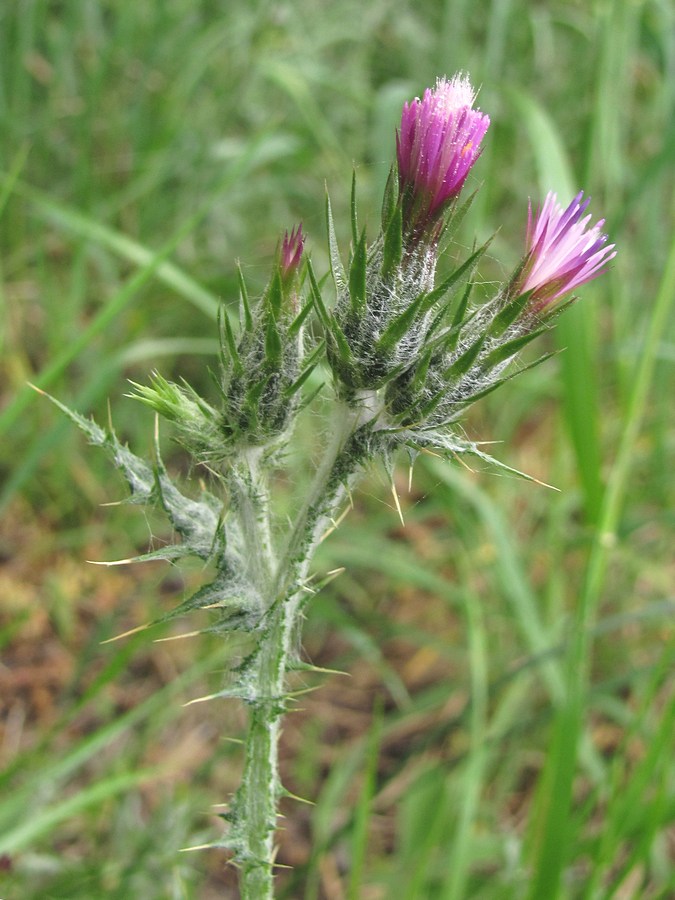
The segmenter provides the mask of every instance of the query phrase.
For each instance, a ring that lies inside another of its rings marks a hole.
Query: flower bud
[[[515,290],[519,295],[530,293],[529,308],[531,312],[540,312],[555,303],[559,298],[605,271],[606,264],[616,255],[615,244],[607,244],[607,235],[600,231],[605,219],[599,220],[595,225],[589,226],[591,215],[583,217],[591,198],[583,199],[583,192],[579,192],[565,210],[558,204],[556,193],[549,192],[543,205],[533,217],[531,202],[528,208],[528,220],[526,241],[527,249],[526,259],[515,285]]]
[[[403,107],[400,131],[397,135],[397,151],[399,188],[403,201],[404,230],[416,240],[437,222],[443,211],[458,196],[471,169],[480,154],[480,145],[489,125],[489,117],[473,108],[475,93],[466,75],[458,74],[452,80],[438,79],[434,90],[426,89],[421,100],[417,98]]]
[[[297,392],[306,374],[301,372],[303,359],[302,346],[302,323],[308,310],[298,311],[296,281],[302,260],[304,241],[303,228],[299,225],[283,237],[270,281],[257,307],[251,311],[245,286],[241,280],[242,311],[239,337],[235,337],[228,320],[224,317],[221,337],[223,378],[222,391],[225,402],[223,413],[223,429],[230,441],[238,445],[261,446],[276,440],[288,429],[297,404]]]

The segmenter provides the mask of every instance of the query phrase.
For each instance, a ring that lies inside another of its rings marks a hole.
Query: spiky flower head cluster
[[[239,326],[234,328],[225,314],[221,323],[221,408],[214,409],[184,385],[173,385],[157,377],[151,387],[139,389],[142,399],[178,423],[180,434],[194,435],[192,449],[221,443],[217,453],[226,458],[230,447],[265,447],[286,438],[299,402],[300,388],[324,352],[341,399],[357,405],[364,394],[380,394],[381,415],[376,427],[410,443],[423,443],[456,420],[468,404],[509,378],[504,369],[562,307],[561,298],[603,271],[616,252],[602,230],[603,219],[593,224],[582,192],[564,209],[550,192],[536,214],[529,205],[525,255],[509,280],[478,307],[471,302],[476,268],[490,241],[471,251],[439,285],[435,276],[442,234],[457,226],[473,198],[460,202],[462,189],[479,156],[490,118],[475,107],[476,93],[467,76],[460,73],[404,104],[396,140],[396,165],[390,174],[383,203],[381,231],[370,245],[357,224],[355,179],[352,183],[352,244],[348,266],[343,266],[327,200],[330,261],[337,298],[333,308],[324,302],[318,280],[308,263],[310,298],[303,306],[300,297],[305,238],[301,224],[282,235],[272,276],[257,307],[251,308],[241,272]],[[301,327],[313,306],[324,328],[325,340],[305,359]]]

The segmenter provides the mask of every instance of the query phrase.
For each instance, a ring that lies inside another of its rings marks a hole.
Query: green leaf
[[[235,372],[241,372],[243,369],[231,323],[228,315],[223,313],[219,310],[218,317],[218,321],[220,341],[220,353],[221,363],[226,371],[231,365]],[[229,353],[229,358],[226,353],[226,348]]]
[[[356,194],[356,173],[354,168],[352,173],[351,196],[350,203],[351,223],[352,245],[356,247],[358,240],[358,226],[357,217]]]
[[[353,355],[346,338],[342,330],[333,316],[329,314],[325,306],[314,274],[312,266],[308,259],[308,270],[310,281],[310,290],[320,319],[325,330],[334,339],[334,346],[343,363],[349,367],[353,367]]]
[[[532,291],[529,291],[511,298],[498,314],[497,313],[489,327],[489,332],[491,336],[497,337],[504,333],[508,327],[516,321],[518,317],[525,312],[532,296]]]
[[[386,232],[398,201],[398,189],[396,168],[393,164],[390,168],[384,192],[381,216],[382,231]]]
[[[277,369],[281,360],[282,352],[282,341],[274,315],[269,315],[267,321],[265,340],[265,349],[266,361],[270,367]]]
[[[114,464],[123,474],[131,490],[130,502],[136,504],[150,504],[159,501],[176,531],[180,534],[189,553],[205,560],[224,553],[225,537],[221,521],[222,501],[205,491],[201,492],[203,500],[197,501],[183,495],[170,480],[158,454],[154,468],[131,452],[128,447],[120,443],[113,430],[104,430],[91,419],[87,419],[49,395],[45,394],[58,408],[86,434],[90,443],[101,447],[108,453]]]
[[[494,236],[491,236],[485,243],[469,256],[466,260],[427,295],[427,300],[426,305],[428,309],[444,296],[462,277],[466,273],[470,270],[472,275],[480,259],[484,255],[491,243]]]
[[[443,372],[443,377],[449,380],[459,378],[468,371],[475,361],[486,340],[486,335],[482,334]]]
[[[278,318],[282,307],[283,299],[283,289],[280,272],[277,265],[274,272],[264,298],[265,301],[275,318]]]
[[[376,348],[385,352],[391,350],[410,329],[413,323],[423,308],[426,298],[429,296],[421,293],[409,306],[390,323],[376,343]]]
[[[460,206],[454,206],[450,214],[447,218],[443,230],[442,237],[449,241],[459,228],[472,204],[479,190],[477,187]]]
[[[347,281],[338,246],[335,231],[330,200],[328,193],[326,191],[326,212],[329,248],[329,255],[331,266],[331,270],[335,286],[338,292],[344,289],[347,285]]]
[[[251,331],[253,323],[248,293],[240,263],[237,261],[237,275],[240,294],[241,306],[244,316],[244,326],[247,331]]]
[[[387,278],[391,276],[400,265],[402,257],[403,247],[403,237],[402,206],[399,201],[395,206],[383,235],[383,257],[381,269],[382,278]]]
[[[313,299],[311,298],[302,308],[291,324],[288,329],[288,335],[291,337],[297,334],[311,311],[314,305]]]
[[[366,305],[366,274],[367,264],[366,241],[366,232],[364,228],[360,238],[354,249],[354,253],[351,262],[349,276],[349,291],[352,310],[358,315],[361,315],[365,309]]]
[[[288,387],[284,391],[284,397],[291,397],[299,390],[315,368],[325,351],[325,342],[321,341],[315,350],[305,362],[305,366],[299,377]]]
[[[203,586],[172,609],[154,620],[151,625],[162,624],[173,620],[195,610],[212,609],[226,610],[234,612],[260,610],[262,606],[262,601],[253,587],[247,582],[243,581],[227,570],[218,571],[216,578],[208,584]]]
[[[466,286],[465,290],[452,320],[451,327],[446,344],[447,350],[453,350],[457,344],[465,322],[465,318],[471,291],[473,287],[473,282],[469,281]]]
[[[496,380],[480,390],[474,393],[464,401],[459,401],[457,406],[465,408],[486,396],[507,382],[525,372],[541,364],[551,358],[557,355],[560,351],[554,350],[543,355],[526,365],[512,371],[503,377]]]
[[[519,336],[500,345],[486,355],[481,364],[487,370],[497,365],[515,355],[530,342],[547,330],[545,326],[538,329]]]
[[[325,328],[329,328],[329,315],[326,307],[323,301],[322,295],[314,273],[313,267],[310,260],[307,260],[307,267],[310,283],[310,293],[315,307],[322,324]]]

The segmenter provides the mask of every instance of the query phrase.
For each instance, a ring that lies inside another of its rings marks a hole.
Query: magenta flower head
[[[599,220],[595,225],[589,226],[591,215],[584,215],[591,198],[583,199],[583,192],[579,193],[564,211],[558,203],[556,193],[549,192],[543,205],[533,217],[531,202],[529,206],[526,244],[528,254],[517,285],[518,294],[531,292],[533,305],[532,311],[540,311],[568,292],[601,274],[610,260],[616,255],[615,244],[607,244],[607,235],[601,231],[605,219]]]
[[[438,79],[435,88],[425,90],[422,101],[418,98],[403,106],[400,130],[397,134],[397,150],[399,189],[403,197],[404,225],[411,231],[418,234],[435,221],[448,203],[458,196],[470,170],[480,154],[480,145],[489,125],[489,117],[472,107],[476,94],[467,76],[458,73],[452,80]]]
[[[286,231],[283,238],[280,253],[280,260],[281,274],[284,282],[297,272],[302,258],[305,238],[302,232],[302,223],[295,228],[293,228],[290,234]]]

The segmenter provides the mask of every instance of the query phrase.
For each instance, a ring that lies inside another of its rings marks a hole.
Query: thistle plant
[[[306,607],[322,583],[309,580],[314,550],[343,512],[350,491],[366,465],[379,458],[391,470],[396,453],[472,454],[508,469],[464,437],[456,424],[470,405],[528,366],[515,364],[520,354],[573,299],[569,292],[602,273],[616,253],[598,223],[592,224],[581,192],[564,210],[550,193],[535,214],[529,207],[524,255],[513,273],[489,298],[472,299],[477,268],[490,242],[474,248],[442,280],[435,277],[438,258],[472,202],[461,195],[489,126],[489,117],[474,107],[476,96],[467,76],[458,74],[405,105],[396,138],[396,159],[385,189],[379,232],[370,243],[358,225],[355,180],[352,184],[350,255],[346,266],[338,248],[329,199],[326,206],[333,299],[313,268],[299,224],[281,239],[267,287],[258,302],[251,302],[241,271],[238,321],[224,309],[219,321],[220,357],[211,401],[203,398],[187,383],[172,383],[157,373],[130,394],[168,420],[201,474],[198,497],[185,495],[168,475],[157,449],[152,463],[137,457],[108,430],[58,404],[94,444],[104,448],[129,482],[131,503],[161,505],[181,540],[139,556],[137,561],[195,556],[214,567],[214,579],[160,618],[161,623],[200,609],[206,612],[205,631],[240,636],[247,648],[242,660],[232,668],[222,689],[206,699],[239,698],[249,713],[243,779],[225,814],[226,832],[210,846],[226,848],[240,872],[242,897],[255,900],[273,897],[277,804],[285,792],[278,769],[277,752],[282,719],[292,702],[288,675],[309,666],[299,657],[300,633]],[[324,440],[308,489],[290,521],[280,515],[272,487],[301,409],[316,402],[320,390]]]

